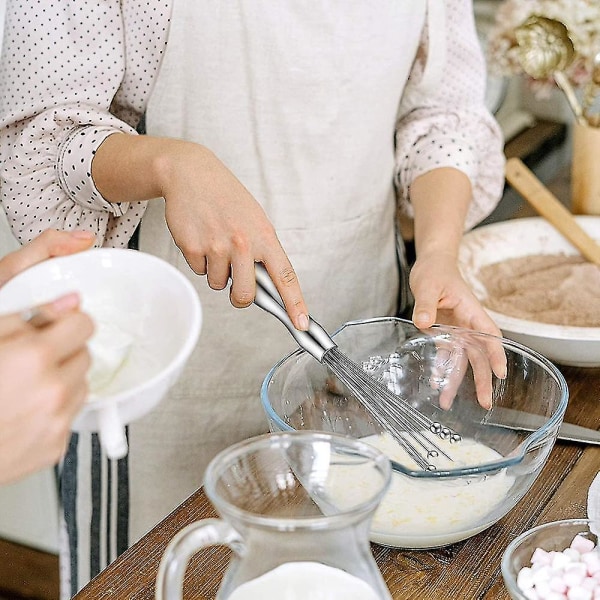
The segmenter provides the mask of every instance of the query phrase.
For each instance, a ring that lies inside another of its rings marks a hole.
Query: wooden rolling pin
[[[506,178],[512,187],[517,191],[532,205],[534,209],[552,225],[589,261],[600,266],[600,247],[592,237],[583,230],[569,210],[561,203],[525,165],[519,158],[509,158],[506,164]]]

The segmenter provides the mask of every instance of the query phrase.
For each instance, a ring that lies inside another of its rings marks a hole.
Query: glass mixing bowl
[[[403,319],[387,317],[347,323],[333,335],[339,350],[380,380],[422,414],[460,434],[462,440],[453,445],[448,440],[436,440],[451,460],[441,460],[436,470],[421,470],[402,453],[392,437],[383,433],[364,408],[327,368],[301,349],[289,354],[270,370],[262,385],[261,398],[272,432],[301,429],[331,432],[365,439],[385,452],[391,460],[394,471],[391,485],[371,524],[371,540],[385,545],[412,549],[440,547],[468,538],[493,524],[513,508],[529,489],[541,471],[553,446],[567,406],[568,390],[566,382],[558,369],[540,354],[515,342],[459,328],[436,326],[424,331]],[[491,372],[489,354],[501,349],[506,357],[506,377],[498,378]],[[541,424],[534,432],[528,432],[517,429],[533,418]],[[484,408],[481,390],[488,385],[493,408]],[[359,481],[339,481],[349,489],[365,484]]]

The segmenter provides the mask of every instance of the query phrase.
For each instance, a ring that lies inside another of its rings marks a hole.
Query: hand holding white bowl
[[[124,457],[128,451],[124,426],[152,410],[179,376],[197,341],[201,324],[201,309],[196,291],[183,274],[165,261],[146,253],[129,249],[95,249],[69,256],[53,258],[28,269],[13,279],[0,290],[0,313],[15,311],[55,298],[67,292],[76,291],[81,297],[83,310],[90,315],[99,326],[90,346],[94,365],[91,395],[73,423],[73,431],[98,431],[103,446],[109,458],[116,459]]]

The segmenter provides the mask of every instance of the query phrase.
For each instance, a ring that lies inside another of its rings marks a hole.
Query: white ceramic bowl
[[[105,248],[49,259],[21,273],[0,289],[0,313],[12,312],[51,300],[69,291],[78,291],[82,299],[82,308],[96,321],[97,331],[91,341],[91,347],[122,336],[129,341],[126,357],[110,381],[93,392],[73,424],[73,431],[98,431],[107,455],[119,459],[127,453],[124,425],[142,417],[155,407],[178,377],[197,342],[201,326],[202,314],[197,292],[182,273],[165,261],[147,253],[131,250]],[[104,330],[102,341],[98,341],[99,329]]]
[[[532,217],[505,221],[480,227],[466,233],[460,247],[459,264],[462,274],[480,300],[486,298],[486,290],[479,278],[479,272],[482,267],[508,259],[537,254],[560,254],[575,255],[579,252],[551,225],[541,217]],[[600,327],[578,327],[555,325],[518,318],[488,310],[490,315],[506,337],[532,348],[556,363],[575,366],[600,367]],[[600,242],[600,216],[579,216],[575,218],[587,233]]]

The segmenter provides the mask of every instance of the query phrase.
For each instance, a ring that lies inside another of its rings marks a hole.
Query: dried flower
[[[521,25],[516,28],[515,35],[519,49],[519,57],[522,68],[527,74],[536,79],[544,79],[552,76],[556,70],[563,71],[569,67],[575,56],[574,46],[569,36],[568,30],[564,24],[556,20],[537,15],[532,15]]]
[[[527,61],[516,35],[532,16],[536,16],[538,20],[538,30],[524,33],[533,37],[549,33],[539,29],[539,19],[546,19],[563,25],[573,46],[573,53],[570,64],[556,68],[562,71],[568,82],[576,88],[582,87],[591,79],[592,59],[600,50],[600,0],[503,0],[496,13],[495,25],[490,29],[487,52],[490,72],[499,75],[528,74],[532,81],[534,93],[539,96],[547,95],[554,86],[554,79],[551,72],[534,74],[524,68],[523,58]],[[554,60],[550,46],[545,44],[544,51],[546,60]],[[538,37],[540,43],[542,38]]]

